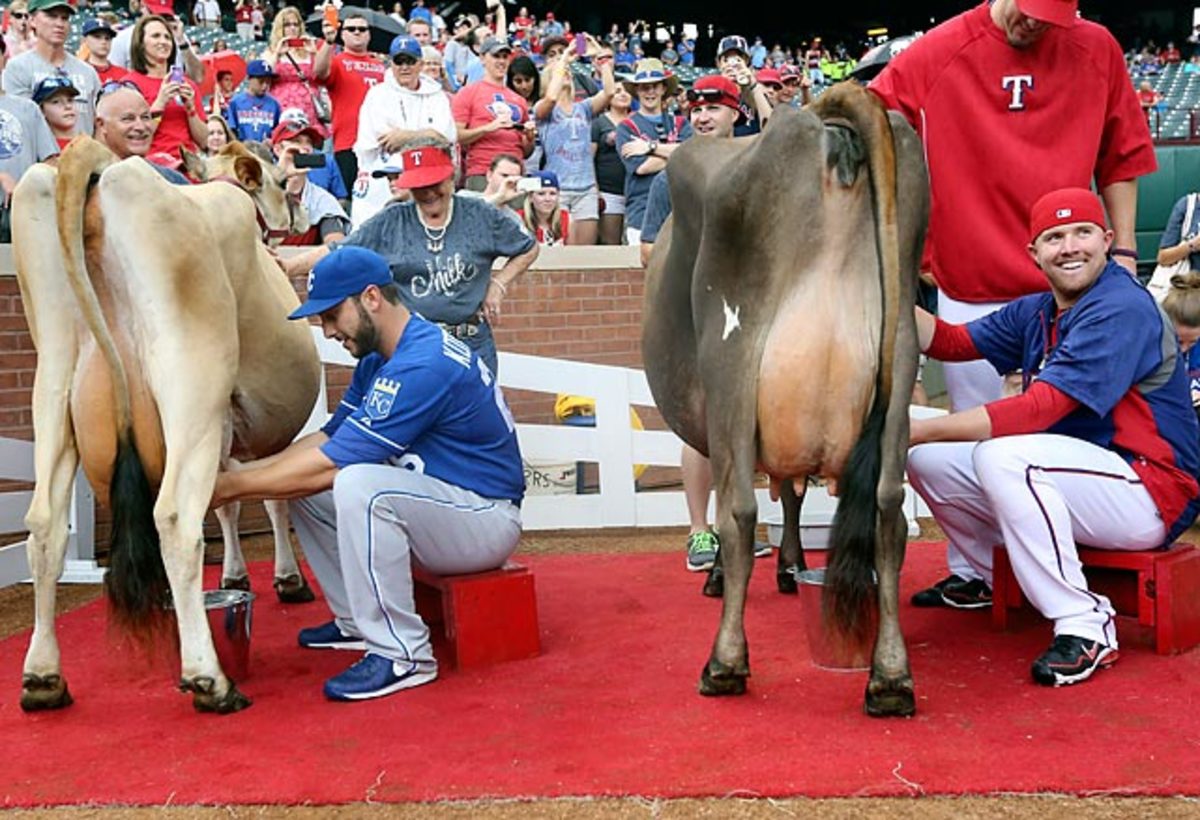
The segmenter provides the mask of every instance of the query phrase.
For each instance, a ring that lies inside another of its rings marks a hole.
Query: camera
[[[531,193],[541,190],[542,186],[542,180],[538,178],[528,177],[523,177],[516,182],[516,190],[521,193]]]
[[[294,153],[292,157],[295,168],[323,168],[326,164],[326,160],[324,154],[317,152],[306,152],[302,153]]]

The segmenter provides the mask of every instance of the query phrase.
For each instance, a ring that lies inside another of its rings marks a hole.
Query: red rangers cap
[[[447,152],[435,146],[425,146],[401,151],[400,161],[404,170],[395,183],[399,187],[408,189],[429,187],[441,183],[454,174],[454,163]]]
[[[1077,12],[1078,4],[1077,0],[1017,0],[1017,6],[1022,14],[1040,21],[1061,27],[1070,27],[1077,18]]]
[[[1030,215],[1029,230],[1030,242],[1034,241],[1043,233],[1051,228],[1063,225],[1085,222],[1094,223],[1102,228],[1106,228],[1105,214],[1099,198],[1091,190],[1080,188],[1064,188],[1049,193],[1043,196],[1033,205]]]

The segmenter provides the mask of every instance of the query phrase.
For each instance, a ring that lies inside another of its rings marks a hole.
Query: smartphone
[[[523,177],[517,181],[516,186],[517,191],[523,193],[529,193],[541,190],[542,182],[541,178]]]
[[[587,41],[585,36],[582,32],[575,35],[575,51],[576,55],[581,57],[586,55],[587,49]]]
[[[308,44],[308,40],[303,37],[298,37],[296,38],[289,38],[284,41],[285,45],[292,48],[305,48]]]
[[[293,153],[293,163],[296,168],[323,168],[326,164],[326,160],[323,153],[315,152]]]
[[[167,81],[170,83],[177,84],[184,82],[184,73],[182,68],[178,66],[173,66],[169,73]]]

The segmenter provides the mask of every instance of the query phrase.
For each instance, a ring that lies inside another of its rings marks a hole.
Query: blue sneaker
[[[301,647],[313,649],[337,649],[365,651],[366,647],[365,641],[360,637],[348,635],[342,631],[334,620],[318,626],[301,629],[298,634],[298,642]]]
[[[326,681],[324,688],[324,695],[331,700],[354,701],[384,696],[400,690],[415,687],[435,680],[437,676],[436,664],[421,665],[408,662],[395,662],[388,658],[368,652],[364,657],[342,673]]]

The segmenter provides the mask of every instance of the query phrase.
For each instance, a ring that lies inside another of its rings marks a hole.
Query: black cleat
[[[1099,642],[1068,635],[1057,635],[1051,647],[1034,662],[1031,669],[1032,677],[1037,683],[1048,686],[1058,686],[1078,683],[1091,677],[1097,669],[1108,667],[1115,663],[1119,656],[1116,650]]]

